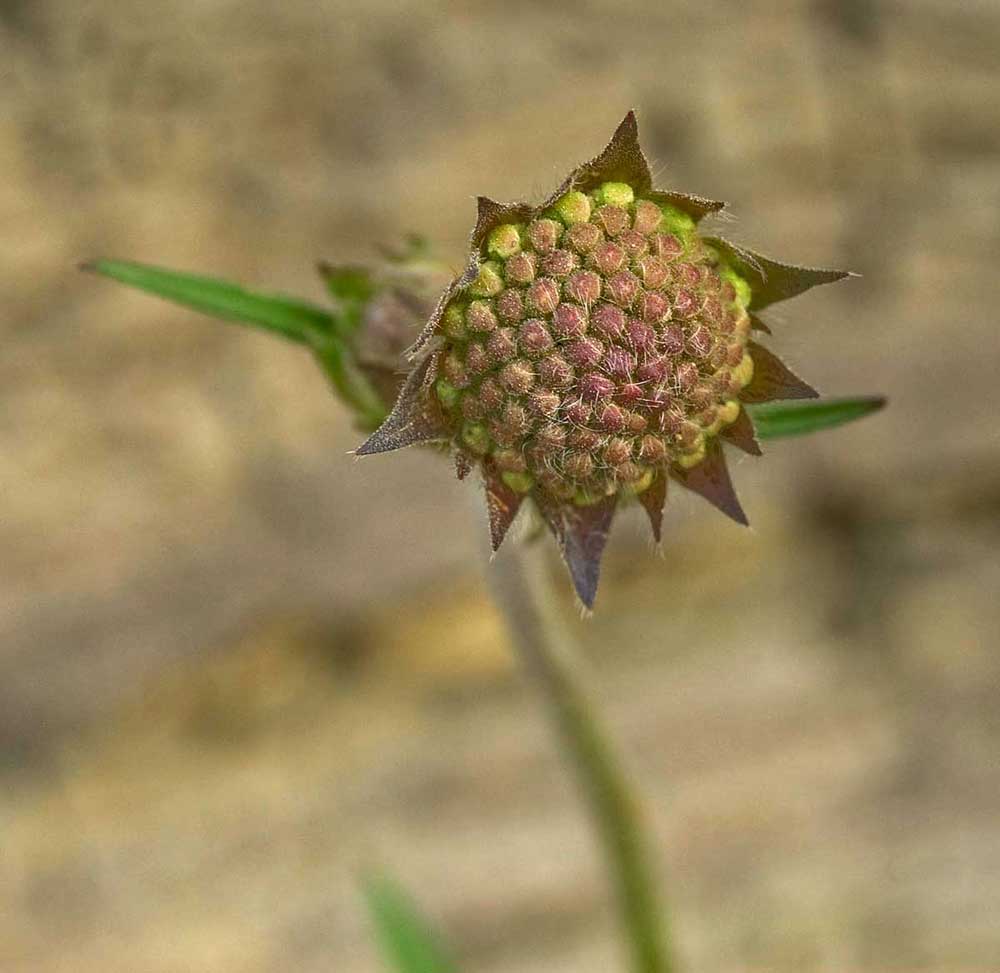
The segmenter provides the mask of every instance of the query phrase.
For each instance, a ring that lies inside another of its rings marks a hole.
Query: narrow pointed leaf
[[[887,400],[879,395],[861,397],[794,402],[774,402],[747,407],[753,418],[758,437],[767,440],[802,435],[838,426],[867,416],[883,408]]]
[[[722,512],[741,525],[748,526],[748,520],[733,487],[723,451],[717,440],[713,438],[708,445],[705,460],[688,471],[675,466],[672,470],[672,474],[684,487],[697,493]]]
[[[665,472],[661,471],[650,486],[638,495],[638,499],[644,508],[648,517],[654,539],[658,544],[661,540],[662,520],[667,493],[668,478]]]
[[[816,286],[834,282],[855,275],[847,271],[804,267],[782,263],[748,249],[742,248],[722,238],[706,238],[706,242],[718,249],[728,264],[742,277],[747,280],[751,287],[750,309],[758,310],[771,304],[791,298]]]
[[[584,607],[592,609],[599,581],[601,561],[616,507],[617,496],[608,496],[594,505],[581,507],[570,504],[557,504],[541,499],[537,501],[541,514],[558,542],[564,561],[568,568],[577,594]]]
[[[819,394],[813,387],[800,378],[779,358],[767,349],[752,340],[747,342],[747,349],[754,363],[754,371],[750,382],[739,395],[739,399],[746,403],[759,403],[776,400],[807,399],[818,398]]]
[[[305,344],[311,344],[334,329],[334,317],[323,309],[291,297],[253,293],[234,283],[204,276],[180,272],[134,262],[100,259],[81,265],[81,269],[95,273],[220,319],[250,324]]]
[[[388,969],[396,973],[457,973],[457,967],[443,945],[439,934],[432,928],[406,893],[394,882],[383,875],[367,877],[363,887],[369,911],[375,927],[376,938]]]
[[[741,407],[737,420],[728,426],[724,427],[720,434],[723,439],[750,455],[759,456],[763,454],[754,428],[754,424],[747,412],[745,407]]]
[[[374,433],[355,451],[356,455],[371,455],[403,448],[422,443],[448,439],[448,433],[434,405],[433,396],[429,394],[429,387],[434,378],[434,356],[430,355],[412,370],[406,381],[393,409]]]
[[[512,490],[504,483],[499,474],[491,465],[484,468],[484,481],[492,549],[495,553],[501,545],[523,502],[523,495]]]

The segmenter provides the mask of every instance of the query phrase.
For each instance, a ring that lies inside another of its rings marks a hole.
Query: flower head
[[[669,479],[696,492],[741,524],[748,523],[729,479],[722,440],[754,456],[761,453],[745,404],[818,395],[750,335],[768,328],[756,315],[762,308],[848,274],[783,264],[699,231],[699,222],[725,204],[691,195],[653,189],[649,166],[639,146],[635,114],[629,112],[600,156],[576,169],[542,205],[502,204],[480,197],[467,268],[446,289],[411,352],[414,365],[389,417],[357,451],[360,456],[427,442],[446,442],[453,449],[460,478],[478,466],[484,480],[493,549],[497,550],[523,502],[530,498],[557,540],[581,601],[590,608],[596,593],[601,557],[617,506],[634,498],[644,506],[658,541]]]

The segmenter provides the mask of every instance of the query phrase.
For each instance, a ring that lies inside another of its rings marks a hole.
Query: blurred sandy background
[[[469,3],[8,0],[0,1],[0,329],[0,970],[44,973],[367,972],[379,968],[355,881],[359,866],[387,863],[444,928],[470,972],[604,973],[621,967],[600,865],[535,701],[512,664],[480,578],[480,532],[467,493],[433,457],[411,454],[356,463],[345,454],[359,440],[304,353],[269,338],[212,322],[75,272],[76,261],[101,254],[147,260],[322,299],[313,261],[366,258],[405,229],[419,229],[457,263],[479,192],[502,198],[545,192],[568,168],[597,152],[630,105],[664,184],[732,201],[730,235],[780,257],[859,270],[865,277],[774,309],[775,347],[828,394],[887,392],[891,410],[835,433],[772,445],[765,462],[737,462],[735,476],[756,530],[746,533],[678,491],[669,510],[663,558],[652,555],[635,516],[613,538],[596,617],[575,623],[600,675],[605,706],[648,792],[688,971],[1000,970],[1000,453],[996,427],[1000,289],[1000,5],[994,0]]]

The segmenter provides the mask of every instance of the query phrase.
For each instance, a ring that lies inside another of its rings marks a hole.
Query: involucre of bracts
[[[699,231],[699,222],[725,205],[702,197],[653,189],[649,166],[639,146],[635,114],[629,112],[600,156],[575,170],[542,205],[502,204],[481,197],[466,270],[447,287],[411,352],[414,366],[388,419],[357,451],[360,456],[438,440],[451,445],[460,477],[478,466],[484,479],[493,547],[498,548],[524,500],[530,497],[558,542],[582,603],[590,608],[596,593],[601,557],[615,509],[624,499],[639,499],[659,540],[668,479],[675,479],[744,525],[747,521],[729,478],[721,440],[756,456],[761,451],[743,403],[816,396],[816,392],[750,336],[767,328],[755,313],[765,306],[848,274],[782,264]]]

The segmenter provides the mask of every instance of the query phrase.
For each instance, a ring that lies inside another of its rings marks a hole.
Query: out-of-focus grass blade
[[[773,439],[801,435],[833,427],[862,418],[884,407],[887,400],[879,395],[855,398],[803,400],[783,402],[773,402],[745,406],[755,425],[758,439]]]
[[[367,876],[364,882],[364,890],[370,912],[374,922],[378,941],[389,968],[394,973],[457,973],[457,968],[446,952],[437,933],[429,926],[407,894],[393,881],[383,874]]]
[[[80,265],[82,269],[102,275],[117,281],[219,318],[251,324],[282,335],[292,340],[311,345],[330,333],[334,326],[332,315],[323,309],[293,298],[277,295],[254,294],[231,282],[132,262],[100,259]]]

